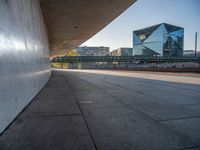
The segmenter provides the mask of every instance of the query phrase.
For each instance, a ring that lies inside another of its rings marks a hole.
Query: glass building
[[[184,32],[184,28],[164,23],[156,25],[135,31],[133,31],[133,55],[153,56],[163,56],[178,57],[182,57],[183,55],[183,50]]]

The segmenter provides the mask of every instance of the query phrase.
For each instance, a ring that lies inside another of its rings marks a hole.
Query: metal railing
[[[81,63],[98,62],[121,62],[138,63],[154,63],[171,62],[199,62],[200,64],[200,57],[164,57],[159,56],[155,57],[136,56],[135,56],[66,56],[62,57],[58,57],[52,58],[51,62],[74,63]]]

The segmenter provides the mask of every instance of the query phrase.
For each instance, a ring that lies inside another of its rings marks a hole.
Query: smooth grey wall
[[[44,24],[42,15],[40,5],[38,0],[0,0],[0,134],[32,99],[36,95],[49,79],[51,71],[50,72],[48,43],[46,31]]]

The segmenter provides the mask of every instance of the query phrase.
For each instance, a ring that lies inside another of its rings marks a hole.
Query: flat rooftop
[[[195,150],[200,149],[200,74],[184,73],[167,73],[120,71],[90,70],[53,70],[51,79],[41,91],[0,137],[0,150],[96,150],[139,150],[143,149],[150,150],[172,150],[177,149],[181,150],[186,149]]]

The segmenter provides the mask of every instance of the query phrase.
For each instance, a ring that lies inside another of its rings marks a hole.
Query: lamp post
[[[195,59],[197,56],[197,31],[195,34]]]

